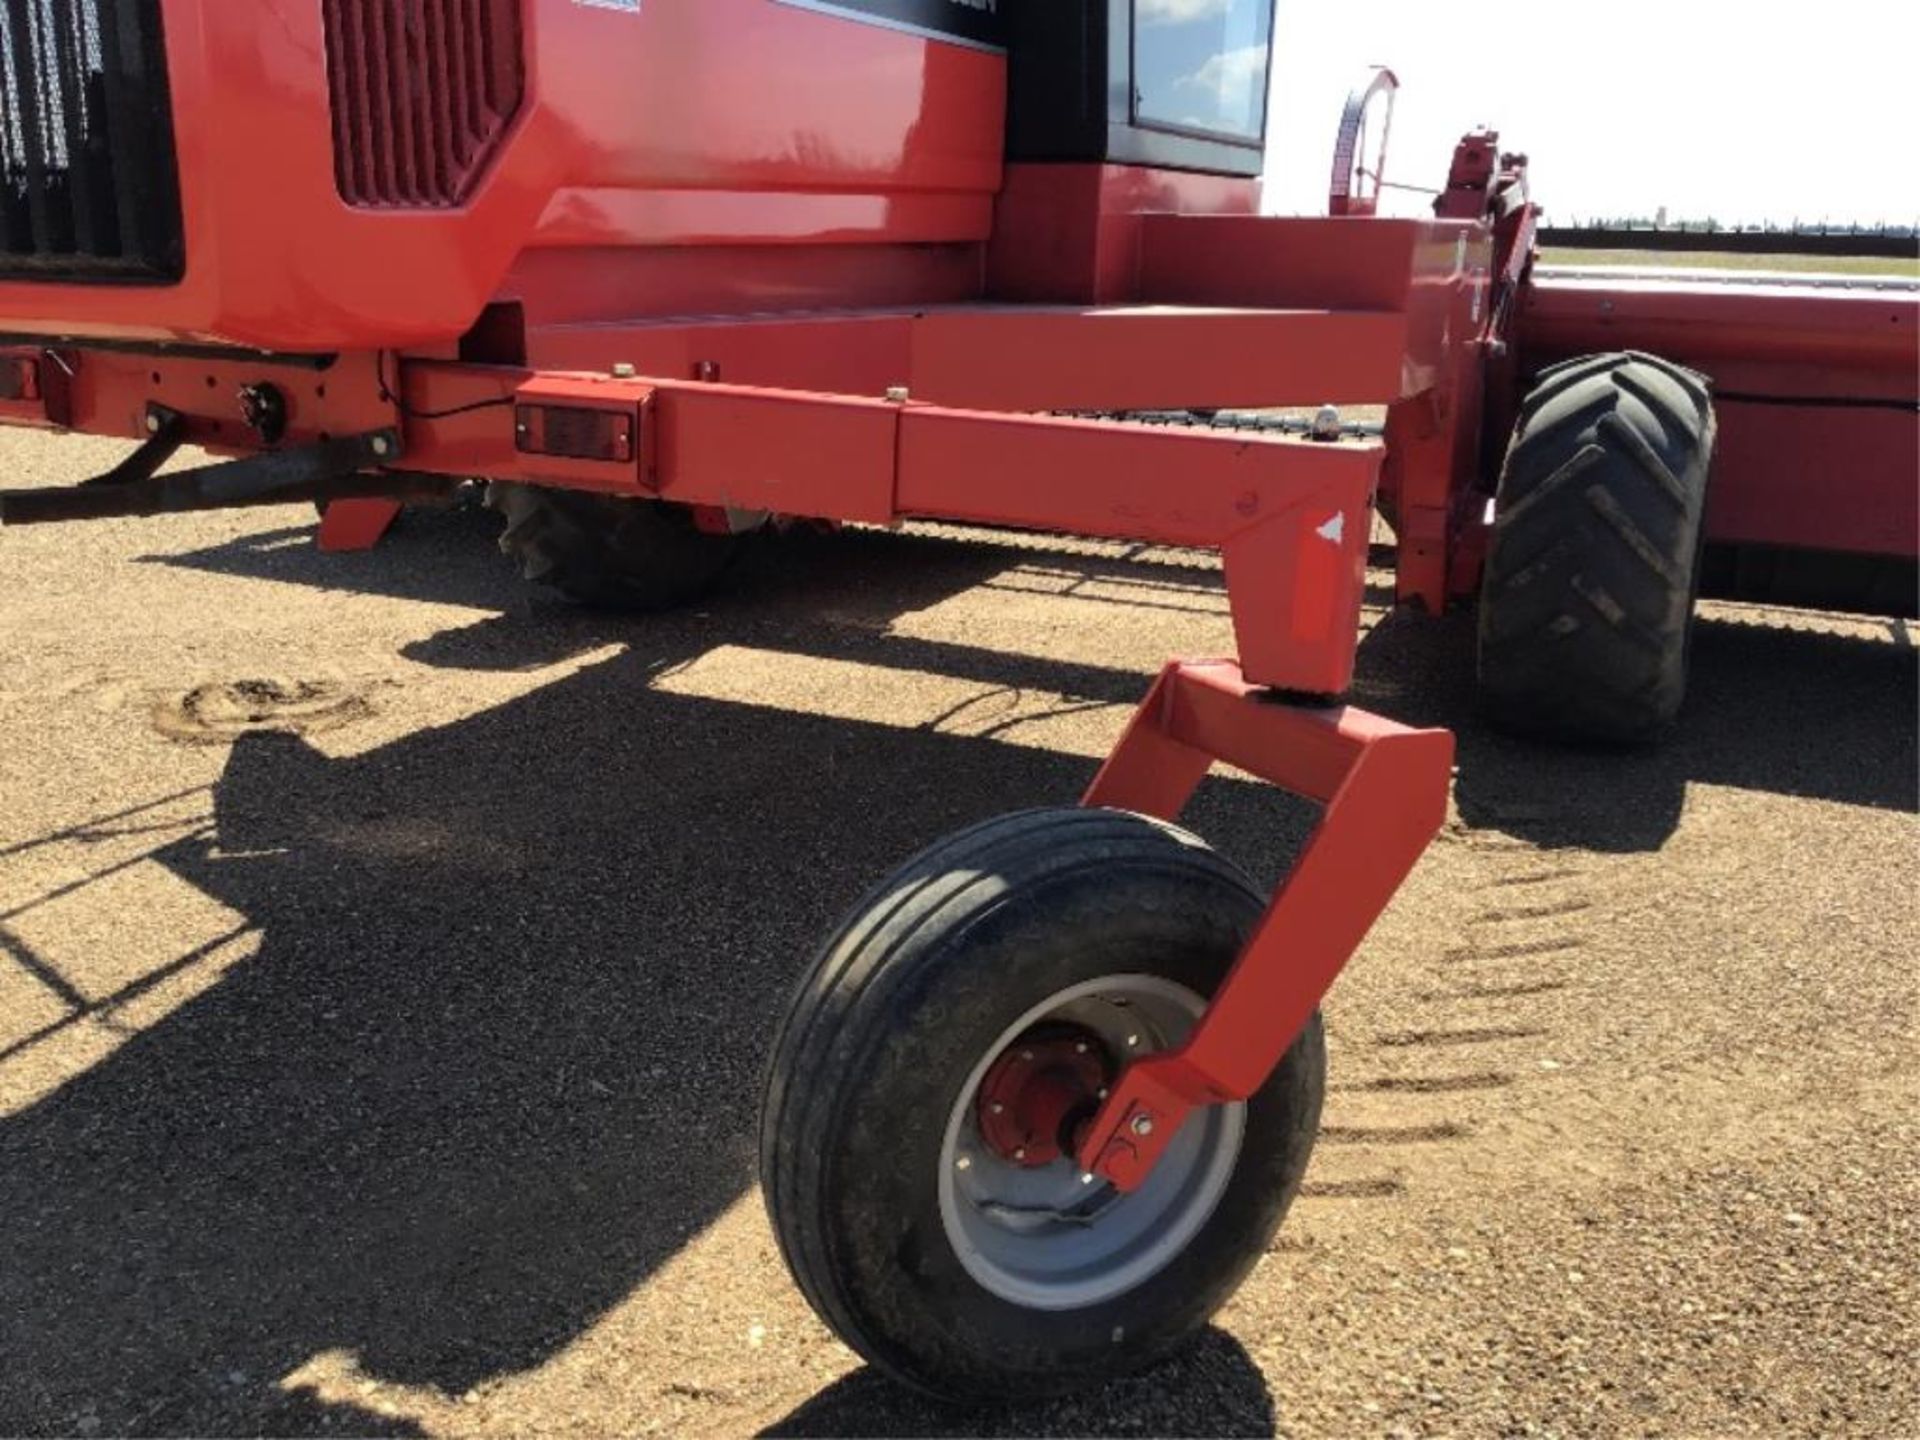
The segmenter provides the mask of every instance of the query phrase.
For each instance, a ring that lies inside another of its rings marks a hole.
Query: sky
[[[1386,169],[1386,179],[1438,188],[1459,135],[1481,122],[1500,131],[1503,146],[1529,155],[1532,192],[1553,222],[1669,210],[1670,217],[1743,221],[1915,222],[1920,216],[1920,2],[1823,0],[1816,6],[1700,0],[1615,0],[1577,5],[1551,0],[1513,7],[1448,5],[1407,0],[1279,0],[1265,206],[1276,213],[1324,213],[1333,146],[1345,95],[1376,64],[1389,64],[1402,81]],[[1421,196],[1389,193],[1384,213],[1416,215],[1429,203]]]

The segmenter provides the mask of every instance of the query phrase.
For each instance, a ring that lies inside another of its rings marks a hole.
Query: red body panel
[[[467,329],[525,252],[547,246],[889,246],[984,243],[1002,167],[1005,61],[999,56],[761,0],[665,0],[630,11],[551,0],[526,4],[527,99],[513,129],[465,207],[455,210],[354,210],[336,192],[321,6],[311,0],[163,0],[185,217],[187,270],[179,285],[142,287],[0,283],[0,331],[217,341],[276,351],[326,351],[447,342]],[[780,278],[745,278],[741,294],[767,298]]]
[[[1101,410],[1306,404],[1332,393],[1390,398],[1399,392],[1409,323],[1404,313],[1143,306],[1097,308],[958,306],[627,325],[558,327],[529,336],[529,359],[543,369],[600,369],[614,355],[646,375],[875,394],[903,385],[918,399],[979,408]]]
[[[1126,166],[1025,163],[1009,166],[998,204],[994,240],[987,253],[988,284],[995,297],[1014,301],[1116,303],[1133,297],[1140,277],[1143,215],[1150,213],[1250,215],[1257,211],[1257,186],[1250,180]]]
[[[1907,285],[1765,282],[1739,277],[1625,278],[1597,272],[1538,279],[1522,312],[1520,342],[1529,368],[1574,355],[1617,349],[1643,349],[1696,368],[1714,381],[1718,436],[1706,523],[1709,541],[1912,557],[1920,548],[1920,289]]]

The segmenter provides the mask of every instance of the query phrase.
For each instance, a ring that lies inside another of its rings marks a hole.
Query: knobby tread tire
[[[1650,354],[1624,352],[1576,358],[1544,370],[1523,402],[1501,475],[1478,616],[1478,680],[1482,708],[1494,723],[1514,732],[1575,741],[1634,743],[1653,739],[1673,721],[1684,698],[1693,608],[1698,591],[1706,491],[1715,438],[1715,417],[1706,378]]]
[[[1259,1257],[1296,1191],[1317,1131],[1326,1052],[1317,1016],[1249,1107],[1247,1139],[1227,1198],[1168,1272],[1088,1311],[1028,1312],[990,1295],[963,1273],[917,1186],[935,1183],[937,1140],[958,1091],[938,1087],[978,1059],[964,1036],[992,1036],[1062,980],[1089,979],[1106,972],[1094,930],[1124,934],[1130,924],[1173,925],[1191,942],[1168,964],[1168,975],[1210,995],[1266,905],[1238,869],[1178,828],[1122,811],[1036,810],[989,820],[932,845],[867,894],[823,946],[802,981],[770,1057],[760,1124],[760,1177],[777,1240],[796,1283],[819,1315],[864,1358],[916,1388],[958,1399],[1047,1394],[1150,1363],[1198,1330]],[[882,1188],[895,1192],[880,1221],[862,1207]],[[887,1136],[886,1164],[870,1165],[875,1134]]]
[[[524,579],[550,586],[568,599],[582,605],[626,611],[655,611],[686,603],[711,590],[738,556],[744,536],[707,534],[696,527],[685,506],[499,481],[487,487],[486,505],[507,521],[498,545],[516,562]]]

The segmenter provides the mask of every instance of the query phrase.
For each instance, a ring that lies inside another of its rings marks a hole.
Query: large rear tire
[[[1127,1060],[1180,1044],[1264,910],[1250,882],[1191,835],[1153,820],[1106,810],[1041,810],[990,820],[924,851],[861,901],[814,960],[775,1046],[762,1115],[761,1178],[779,1244],[797,1283],[822,1318],[865,1358],[907,1384],[954,1399],[997,1400],[1051,1393],[1143,1369],[1197,1333],[1265,1251],[1302,1178],[1317,1130],[1324,1083],[1325,1046],[1316,1016],[1254,1098],[1193,1113],[1140,1189],[1126,1196],[1082,1181],[1072,1138]]]
[[[1483,709],[1497,725],[1516,732],[1566,740],[1630,743],[1653,739],[1674,719],[1684,698],[1694,602],[1698,589],[1707,480],[1716,426],[1706,379],[1650,354],[1620,353],[1574,359],[1544,371],[1523,405],[1500,479],[1478,617],[1478,678]]]
[[[499,540],[501,550],[515,560],[526,580],[547,584],[575,603],[630,612],[660,610],[689,602],[713,588],[736,558],[744,536],[703,532],[683,505],[496,481],[488,486],[486,506],[504,515],[507,525]]]

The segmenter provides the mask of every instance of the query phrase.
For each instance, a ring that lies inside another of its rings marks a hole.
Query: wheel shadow
[[[1063,1400],[1026,1405],[961,1409],[939,1403],[898,1386],[866,1368],[830,1386],[761,1432],[764,1437],[887,1437],[899,1435],[989,1437],[1190,1435],[1268,1437],[1279,1428],[1272,1395],[1258,1366],[1234,1337],[1210,1327],[1194,1345],[1172,1360],[1140,1376]]]

